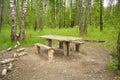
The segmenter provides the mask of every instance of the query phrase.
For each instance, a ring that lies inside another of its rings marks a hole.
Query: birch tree
[[[22,5],[21,12],[22,10],[21,15],[21,19],[20,32],[20,40],[24,40],[25,34],[25,19],[26,15],[27,3],[29,1],[25,0],[23,0],[25,1],[21,3],[24,3]]]
[[[12,24],[11,29],[11,41],[15,40],[16,34],[16,10],[15,12],[16,8],[15,10],[15,4],[14,0],[10,0],[10,12]]]
[[[39,0],[40,2],[40,30],[43,31],[44,22],[43,11],[43,0]]]

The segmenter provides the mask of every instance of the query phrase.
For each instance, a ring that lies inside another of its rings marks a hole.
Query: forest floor
[[[63,51],[57,48],[55,50],[54,57],[54,61],[50,62],[49,62],[47,58],[47,54],[45,52],[43,48],[42,54],[35,54],[35,50],[34,47],[25,47],[25,50],[28,54],[19,58],[17,61],[13,62],[14,66],[12,71],[7,74],[6,76],[2,77],[2,79],[0,80],[117,80],[114,78],[116,78],[114,74],[107,70],[107,63],[110,61],[111,57],[111,52],[105,48],[99,47],[93,44],[91,45],[87,45],[83,44],[81,47],[81,52],[75,52],[72,46],[70,53],[71,53],[69,57],[67,57],[63,55]],[[12,56],[14,52],[15,54],[16,50],[12,50],[12,51],[4,53],[0,59],[4,57],[5,58],[7,58],[12,57]],[[0,67],[0,71],[1,71],[3,66],[1,64]],[[54,47],[57,47],[55,44]]]

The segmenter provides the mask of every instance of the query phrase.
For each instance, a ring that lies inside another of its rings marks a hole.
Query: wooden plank
[[[64,36],[51,35],[46,35],[42,36],[37,36],[41,38],[52,39],[62,41],[71,41],[78,40],[82,40],[82,38],[76,37]]]

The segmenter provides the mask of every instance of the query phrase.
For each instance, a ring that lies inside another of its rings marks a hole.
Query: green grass
[[[73,28],[64,28],[60,29],[56,28],[52,29],[50,28],[46,28],[42,31],[39,30],[39,29],[35,32],[34,33],[33,28],[27,28],[25,32],[26,36],[25,35],[25,40],[21,42],[23,44],[21,45],[28,46],[32,46],[35,44],[33,43],[40,42],[45,43],[45,40],[43,39],[38,38],[37,36],[50,34],[53,35],[57,35],[70,36],[81,37],[79,34],[79,28],[77,27]],[[82,36],[83,37],[81,38],[88,39],[103,40],[104,40],[107,42],[103,44],[104,47],[108,47],[110,49],[114,49],[116,45],[117,37],[117,33],[118,31],[116,29],[112,28],[103,28],[105,29],[101,32],[100,33],[99,28],[97,28],[89,27],[88,32],[86,35]],[[7,28],[6,26],[5,28],[3,28],[1,33],[0,34],[0,45],[1,43],[0,49],[4,49],[9,47],[15,44],[17,42],[11,42],[10,37],[10,27]]]

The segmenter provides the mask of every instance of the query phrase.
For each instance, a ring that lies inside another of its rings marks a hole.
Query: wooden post
[[[81,44],[77,43],[75,45],[75,51],[79,52],[80,50],[79,51],[80,45]]]
[[[69,44],[71,43],[67,42],[63,42],[64,55],[67,56],[69,56],[69,49],[70,51]]]
[[[47,39],[46,41],[46,45],[50,46],[51,48],[52,46],[52,40],[51,39]]]
[[[48,52],[48,60],[50,61],[54,60],[53,59],[54,50],[53,49],[49,49]]]
[[[63,42],[61,40],[59,43],[59,48],[62,49],[63,49]]]
[[[40,53],[40,46],[37,46],[37,49],[39,55]]]
[[[118,70],[120,70],[120,31],[118,34],[117,47],[118,59]]]

